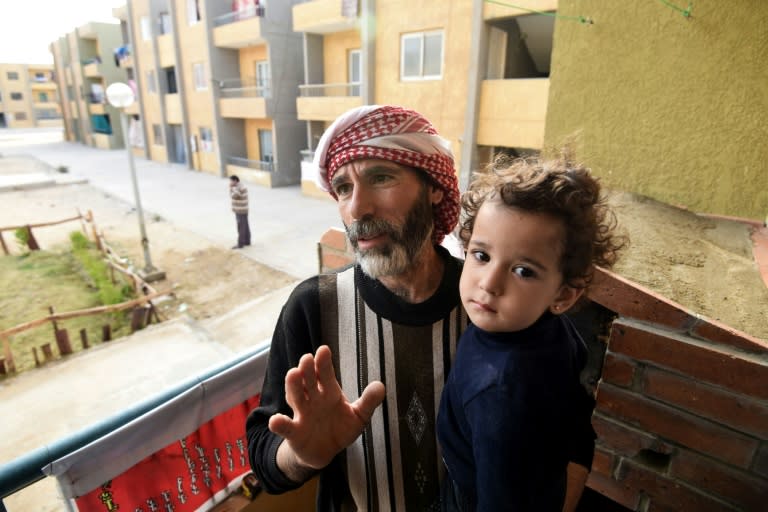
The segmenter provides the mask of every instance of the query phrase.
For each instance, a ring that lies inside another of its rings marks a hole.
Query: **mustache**
[[[384,234],[388,235],[394,240],[399,239],[400,232],[397,228],[387,221],[380,219],[369,218],[353,222],[346,227],[347,234],[350,241],[354,244],[361,238],[372,238]]]

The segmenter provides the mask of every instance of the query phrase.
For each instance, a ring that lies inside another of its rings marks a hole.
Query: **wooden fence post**
[[[2,235],[2,231],[0,229],[0,245],[2,245],[2,248],[5,255],[9,255],[10,253],[7,246],[5,241]]]
[[[91,225],[92,232],[97,249],[101,252],[103,252],[103,246],[97,230],[92,211],[89,209],[88,214]]]
[[[103,342],[107,342],[111,340],[111,325],[107,324],[102,326],[102,340]]]
[[[67,329],[58,329],[55,334],[56,343],[60,353],[62,356],[71,354],[73,352],[69,338]]]
[[[34,251],[36,250],[40,250],[40,248],[34,236],[32,231],[31,226],[27,225],[26,228],[28,237],[27,240],[27,244],[30,250]]]
[[[46,343],[41,346],[41,347],[45,361],[46,362],[50,361],[54,359],[52,350],[51,345],[50,343]]]
[[[82,328],[79,332],[81,341],[82,343],[82,348],[85,349],[89,348],[89,345],[87,337],[87,332],[86,328]]]
[[[5,366],[8,372],[15,372],[15,365],[11,348],[10,343],[9,336],[2,335],[0,338],[2,340],[5,363]]]
[[[35,366],[38,367],[41,365],[36,347],[32,347],[32,350],[35,363]]]

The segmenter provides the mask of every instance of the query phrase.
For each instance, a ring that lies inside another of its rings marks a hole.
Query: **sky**
[[[125,0],[0,0],[0,63],[53,64],[53,58],[48,48],[50,43],[78,27],[91,21],[119,23],[112,15],[112,8],[127,4]]]

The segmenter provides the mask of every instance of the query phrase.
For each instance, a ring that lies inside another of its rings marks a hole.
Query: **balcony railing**
[[[255,17],[265,17],[265,7],[260,5],[258,6],[254,6],[241,10],[235,11],[219,16],[214,19],[214,26],[221,26]]]
[[[306,150],[300,150],[300,154],[302,161],[303,162],[307,162],[312,163],[314,159],[314,151],[309,149],[304,149]]]
[[[229,79],[219,80],[220,97],[225,98],[254,97],[262,97],[266,98],[271,96],[271,92],[268,80],[258,80],[255,78],[250,78],[242,79],[238,78],[236,79]]]
[[[299,92],[301,97],[351,97],[360,96],[361,92],[361,82],[353,82],[351,83],[321,84],[311,84],[299,85]]]
[[[268,172],[274,172],[274,165],[272,161],[264,161],[252,160],[244,158],[239,157],[227,156],[227,164]]]

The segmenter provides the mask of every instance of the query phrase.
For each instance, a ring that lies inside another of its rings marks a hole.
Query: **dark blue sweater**
[[[466,502],[459,510],[561,511],[564,499],[567,462],[574,461],[590,469],[594,447],[595,434],[591,426],[592,399],[579,382],[579,374],[586,361],[586,347],[568,318],[545,313],[534,325],[522,331],[510,333],[488,333],[471,324],[461,338],[455,361],[442,395],[437,425],[438,436],[451,482]]]

